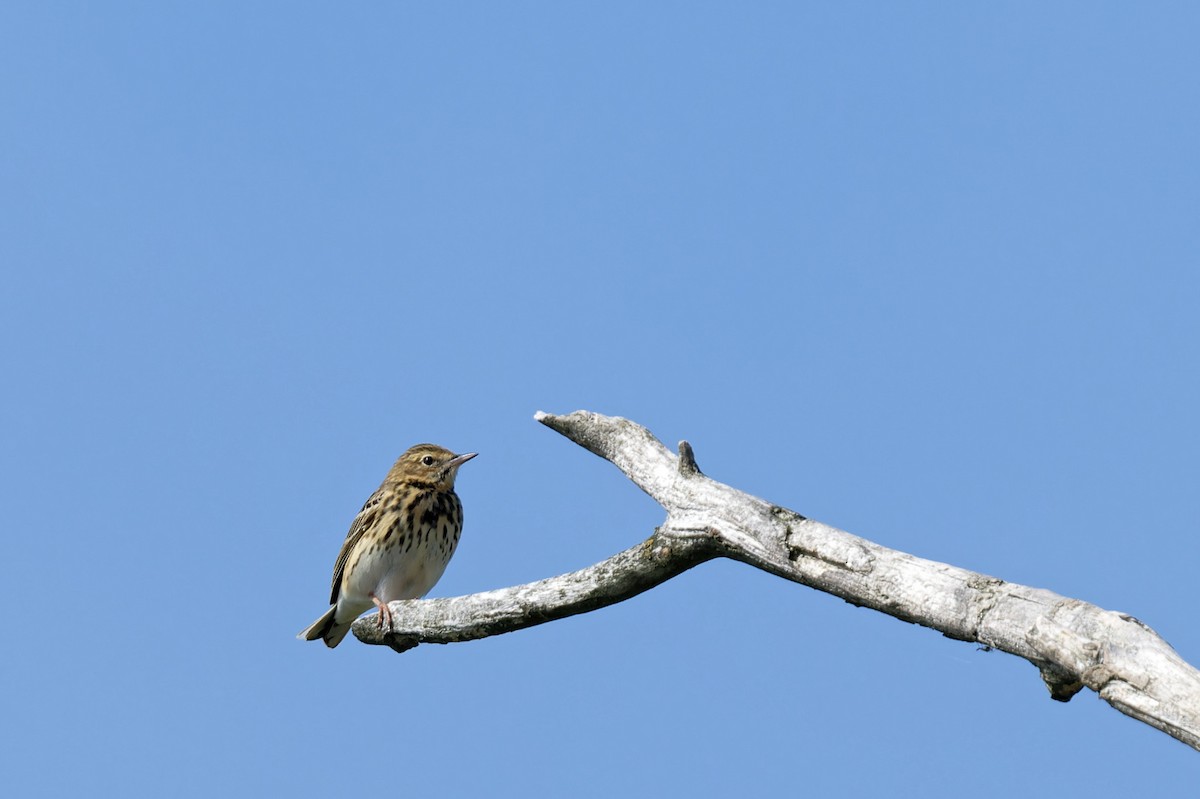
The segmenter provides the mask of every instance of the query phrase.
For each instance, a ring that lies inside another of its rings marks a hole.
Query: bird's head
[[[396,462],[392,469],[392,474],[402,480],[407,481],[430,484],[442,490],[449,490],[453,487],[458,468],[467,461],[475,457],[478,453],[470,453],[459,455],[437,445],[425,443],[416,445],[407,450]]]

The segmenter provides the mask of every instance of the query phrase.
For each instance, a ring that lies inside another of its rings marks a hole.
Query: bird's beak
[[[467,453],[465,454],[457,455],[448,462],[447,466],[451,468],[455,468],[470,460],[478,455],[478,453]]]

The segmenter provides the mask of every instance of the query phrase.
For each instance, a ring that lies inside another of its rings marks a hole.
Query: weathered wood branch
[[[645,428],[624,419],[580,411],[563,416],[537,413],[537,420],[612,463],[664,508],[668,517],[649,539],[590,568],[529,584],[454,598],[392,602],[392,628],[380,631],[373,615],[356,621],[353,631],[360,640],[404,651],[422,643],[447,643],[471,640],[521,629],[621,602],[713,557],[730,558],[958,639],[1017,655],[1037,666],[1052,698],[1065,702],[1086,686],[1118,709],[1200,750],[1200,673],[1177,654],[1159,635],[1135,618],[1037,588],[1020,585],[883,547],[724,485],[701,474],[687,441],[673,454]]]

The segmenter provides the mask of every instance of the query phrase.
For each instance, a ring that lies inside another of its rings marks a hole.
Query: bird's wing
[[[336,604],[339,597],[341,584],[345,569],[350,555],[365,531],[371,528],[375,521],[382,498],[382,488],[370,496],[353,521],[336,561],[332,580],[330,604]]]

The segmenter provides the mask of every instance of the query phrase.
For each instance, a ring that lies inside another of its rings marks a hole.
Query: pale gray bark
[[[471,640],[516,630],[621,602],[707,560],[725,556],[949,636],[1017,655],[1036,665],[1052,697],[1064,702],[1087,686],[1116,708],[1200,750],[1200,674],[1151,629],[1131,616],[1034,588],[888,549],[709,479],[698,470],[689,444],[681,442],[677,457],[646,429],[625,419],[578,411],[561,417],[538,412],[536,419],[612,463],[666,510],[666,521],[649,539],[589,568],[529,584],[448,599],[391,602],[392,629],[379,630],[374,614],[358,620],[352,630],[360,640],[404,651],[422,643],[447,643]]]

